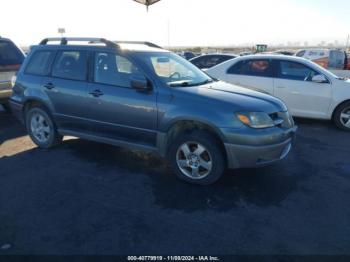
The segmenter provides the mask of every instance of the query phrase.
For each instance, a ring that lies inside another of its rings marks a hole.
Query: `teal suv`
[[[226,168],[232,169],[265,165],[283,159],[290,150],[296,127],[284,103],[275,97],[215,80],[187,61],[177,55],[149,42],[115,42],[98,38],[50,38],[33,47],[19,70],[10,102],[13,113],[24,123],[32,140],[41,148],[50,148],[61,143],[63,136],[67,135],[133,149],[155,152],[168,159],[173,171],[179,178],[191,183],[205,185],[213,183],[219,179]]]

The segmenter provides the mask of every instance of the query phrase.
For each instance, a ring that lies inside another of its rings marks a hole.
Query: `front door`
[[[130,79],[134,75],[143,73],[132,62],[123,56],[105,52],[96,52],[94,57],[93,80],[88,86],[89,104],[89,113],[96,135],[107,138],[149,146],[156,146],[157,124],[156,89],[145,91],[139,91],[131,87]]]
[[[278,62],[277,77],[274,82],[274,95],[284,101],[293,115],[295,116],[317,118],[327,118],[327,114],[331,100],[331,83],[328,81],[324,83],[320,83],[312,82],[312,77],[321,74],[306,65],[297,62],[282,60]]]

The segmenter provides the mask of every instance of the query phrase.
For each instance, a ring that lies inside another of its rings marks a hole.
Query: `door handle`
[[[52,83],[46,83],[48,84],[44,84],[44,87],[49,90],[53,89],[54,87],[55,89],[55,85]]]
[[[89,94],[95,97],[99,97],[105,94],[102,92],[103,91],[96,89],[98,90],[96,90],[89,92]]]

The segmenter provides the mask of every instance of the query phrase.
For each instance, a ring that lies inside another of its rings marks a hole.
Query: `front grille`
[[[294,122],[292,117],[291,116],[288,111],[284,111],[286,112],[278,112],[270,114],[271,119],[274,121],[275,125],[279,127],[284,129],[288,129],[294,126]]]

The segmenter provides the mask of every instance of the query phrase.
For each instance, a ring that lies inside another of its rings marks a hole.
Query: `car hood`
[[[234,85],[230,84],[220,81],[200,86],[189,87],[182,89],[185,91],[198,94],[205,97],[209,99],[213,99],[222,102],[232,104],[237,110],[235,111],[265,112],[270,113],[283,111],[287,111],[286,105],[279,99],[267,94]]]

